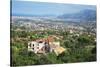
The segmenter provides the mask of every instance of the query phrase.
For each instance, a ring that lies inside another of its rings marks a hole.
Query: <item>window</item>
[[[33,46],[34,48],[34,43]]]

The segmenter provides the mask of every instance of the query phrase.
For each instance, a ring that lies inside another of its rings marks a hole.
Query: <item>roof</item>
[[[54,51],[56,54],[57,55],[58,55],[64,52],[66,49],[62,47],[58,47],[54,49]]]

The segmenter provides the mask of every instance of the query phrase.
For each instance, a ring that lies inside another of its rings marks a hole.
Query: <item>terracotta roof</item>
[[[54,42],[54,37],[52,36],[48,36],[47,38],[43,38],[35,40],[36,41],[38,42],[41,41],[49,43],[50,42]]]
[[[66,49],[62,47],[58,47],[54,49],[54,51],[56,54],[57,55],[58,55],[65,51]]]

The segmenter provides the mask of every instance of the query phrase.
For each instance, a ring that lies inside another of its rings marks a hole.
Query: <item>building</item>
[[[65,48],[64,48],[60,46],[60,42],[58,41],[59,42],[54,41],[54,37],[50,36],[49,37],[41,39],[38,39],[34,41],[29,42],[28,45],[28,51],[31,51],[38,54],[42,54],[50,52],[55,52],[56,55],[58,55],[65,51]]]
[[[54,53],[55,52],[57,56],[66,50],[62,47],[57,47],[54,49]]]
[[[32,41],[33,42],[29,42],[28,45],[28,51],[31,51],[35,53],[45,53],[46,48],[45,50],[46,44],[44,42],[40,42]]]

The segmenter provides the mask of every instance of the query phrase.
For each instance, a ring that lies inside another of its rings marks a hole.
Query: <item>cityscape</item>
[[[19,66],[36,65],[55,64],[71,63],[82,62],[89,62],[96,61],[96,38],[96,31],[97,33],[96,24],[96,6],[94,5],[88,5],[70,4],[64,4],[40,2],[35,2],[17,1],[12,1],[12,5],[11,22],[10,21],[11,29],[10,28],[11,36],[11,45],[10,43],[11,49],[11,66]]]

